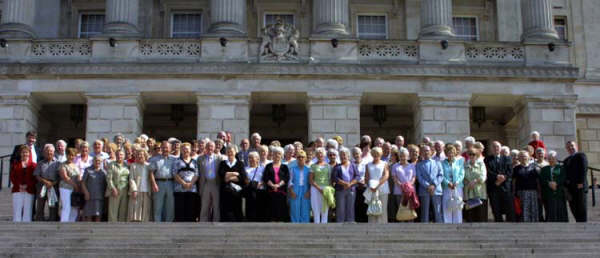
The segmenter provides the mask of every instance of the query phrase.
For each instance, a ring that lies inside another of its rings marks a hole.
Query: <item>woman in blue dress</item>
[[[290,206],[291,219],[292,223],[310,223],[310,204],[309,177],[310,169],[305,163],[307,156],[305,152],[300,149],[296,154],[296,165],[290,168],[291,177],[289,190]]]

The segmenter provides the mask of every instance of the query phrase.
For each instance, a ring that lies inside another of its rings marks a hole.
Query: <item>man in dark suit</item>
[[[43,158],[41,149],[36,144],[37,137],[37,133],[34,131],[28,131],[26,134],[26,141],[24,144],[30,148],[30,160],[31,160],[36,163]],[[21,144],[14,146],[13,152],[10,159],[10,163],[12,164],[15,162],[20,161],[20,158],[19,147]]]
[[[250,152],[249,147],[250,149],[250,143],[248,139],[243,139],[240,144],[240,148],[238,151],[236,155],[236,159],[245,163],[244,164],[246,167],[248,164],[248,155]]]
[[[577,144],[573,141],[568,141],[566,144],[566,149],[569,155],[563,162],[565,170],[567,174],[566,176],[565,185],[570,195],[569,202],[570,209],[577,222],[587,222],[587,178],[586,180],[588,165],[587,158],[585,154],[581,152],[578,152]]]
[[[513,203],[513,198],[511,189],[512,177],[511,158],[506,156],[501,155],[501,144],[497,141],[492,142],[492,154],[485,158],[484,162],[485,162],[487,170],[487,186],[488,196],[495,222],[501,222],[505,221],[502,215],[506,214],[506,221],[511,222],[515,222],[515,215]]]

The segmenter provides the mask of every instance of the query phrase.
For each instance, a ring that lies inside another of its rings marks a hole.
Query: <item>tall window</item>
[[[264,20],[264,24],[265,28],[267,25],[275,24],[277,21],[277,19],[281,19],[282,22],[288,24],[295,25],[294,16],[293,14],[265,14]]]
[[[357,20],[357,31],[359,39],[387,39],[387,21],[386,16],[382,15],[358,15]]]
[[[560,39],[565,41],[568,39],[567,32],[567,22],[566,17],[555,17],[554,20],[554,25],[555,29],[557,32]]]
[[[80,38],[88,38],[97,35],[102,34],[105,20],[105,15],[97,13],[96,14],[88,13],[90,14],[82,13],[80,16],[79,31],[78,33]]]
[[[200,36],[202,31],[202,17],[200,13],[176,13],[172,15],[172,27],[171,34],[172,38],[195,38]]]
[[[453,17],[453,25],[457,38],[470,41],[475,41],[479,39],[479,34],[477,21],[477,17]]]

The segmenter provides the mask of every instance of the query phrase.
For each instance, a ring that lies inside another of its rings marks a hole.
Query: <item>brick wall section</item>
[[[361,95],[352,93],[343,93],[339,92],[333,93],[328,92],[324,93],[315,93],[309,92],[307,102],[309,125],[309,140],[312,141],[318,137],[331,138],[337,135],[341,136],[344,141],[344,146],[353,146],[359,143],[360,137],[360,101]]]
[[[588,158],[589,165],[593,167],[600,168],[600,115],[582,115],[578,114],[576,121],[577,125],[578,143],[579,147],[581,151],[585,152]]]
[[[25,132],[32,130],[37,130],[38,124],[38,117],[39,107],[32,97],[29,93],[21,93],[15,94],[5,93],[0,96],[0,155],[4,155],[11,154],[15,144],[25,144]]]
[[[215,139],[219,131],[231,131],[233,136],[232,140],[236,145],[244,138],[249,138],[250,93],[203,93],[197,95],[198,113],[198,117],[197,138],[209,137],[211,139]]]
[[[433,140],[441,140],[445,142],[453,142],[460,139],[461,140],[470,135],[470,121],[469,119],[471,94],[454,94],[432,93],[419,93],[415,102],[414,110],[415,112],[414,120],[415,130],[413,142],[421,142],[424,136],[430,137]]]
[[[87,112],[86,139],[92,141],[103,137],[107,137],[112,140],[112,137],[118,133],[122,134],[128,139],[133,140],[141,134],[143,121],[143,105],[141,97],[139,93],[126,94],[128,95],[118,94],[90,94],[86,95],[88,104]]]

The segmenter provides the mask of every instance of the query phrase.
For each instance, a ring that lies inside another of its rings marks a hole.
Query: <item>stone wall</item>
[[[132,140],[139,136],[141,132],[143,121],[143,104],[139,93],[125,94],[90,93],[87,96],[88,105],[87,114],[86,139],[93,140],[105,137],[112,139],[116,134],[121,133],[127,138]]]
[[[25,144],[25,135],[27,131],[33,130],[37,130],[38,124],[38,118],[39,106],[30,94],[5,94],[0,95],[0,155],[11,155],[14,145]]]
[[[238,143],[244,138],[249,137],[249,119],[250,93],[227,93],[222,92],[218,93],[203,93],[197,95],[198,113],[198,117],[197,138],[209,137],[211,139],[216,139],[217,134],[221,131],[231,131],[233,136],[232,142]]]
[[[578,114],[576,119],[577,127],[578,143],[580,150],[586,153],[588,159],[589,165],[600,169],[600,115]]]
[[[345,146],[352,146],[359,143],[360,131],[360,95],[356,94],[339,92],[333,93],[327,92],[317,93],[309,92],[307,105],[309,122],[309,139],[315,139],[318,137],[331,138],[338,135],[343,138]]]
[[[452,142],[458,139],[463,139],[470,135],[469,109],[470,105],[469,102],[471,98],[471,94],[433,93],[419,93],[416,100],[414,108],[415,115],[414,116],[415,132],[413,142],[420,142],[425,136],[429,137],[433,140],[441,140],[445,142]]]
[[[177,124],[171,119],[171,104],[154,104],[152,105],[145,105],[143,124],[143,133],[158,140],[166,140],[171,137],[175,137],[183,141],[190,141],[196,139],[197,127],[197,107],[193,104],[184,105],[184,113],[183,120]]]

